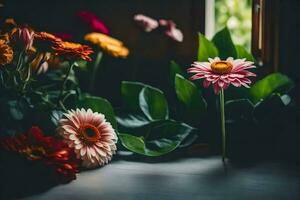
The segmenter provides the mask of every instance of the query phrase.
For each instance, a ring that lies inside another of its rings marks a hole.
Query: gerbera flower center
[[[94,125],[88,124],[83,125],[80,129],[80,133],[83,140],[87,142],[95,142],[97,141],[101,138],[99,130]]]
[[[228,73],[232,70],[233,66],[230,62],[226,61],[217,61],[215,62],[214,62],[211,64],[211,68],[214,73],[220,74],[224,74]]]

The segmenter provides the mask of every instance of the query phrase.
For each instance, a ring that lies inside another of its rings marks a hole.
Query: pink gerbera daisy
[[[116,150],[117,135],[109,122],[107,122],[104,115],[100,113],[94,112],[90,109],[86,110],[82,108],[82,109],[71,110],[64,114],[65,117],[60,120],[59,126],[58,130],[59,134],[63,136],[65,141],[70,147],[74,148],[77,157],[83,161],[82,163],[83,167],[92,168],[92,167],[101,166],[108,163],[111,159]]]
[[[247,77],[255,76],[257,75],[247,70],[255,67],[254,63],[246,60],[246,59],[234,59],[230,57],[225,60],[221,60],[218,56],[213,59],[209,58],[209,62],[194,62],[191,68],[187,69],[189,73],[196,73],[189,79],[193,80],[200,79],[204,79],[203,85],[206,89],[212,83],[214,90],[215,94],[219,93],[221,89],[227,89],[230,84],[235,85],[233,86],[238,87],[243,86],[249,88],[249,84],[251,84],[251,80]]]

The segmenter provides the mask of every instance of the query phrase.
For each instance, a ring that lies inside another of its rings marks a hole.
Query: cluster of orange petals
[[[62,182],[68,182],[72,180],[76,179],[76,174],[78,171],[79,162],[76,158],[75,152],[71,149],[64,143],[60,140],[53,137],[48,136],[44,136],[42,130],[37,127],[32,127],[27,134],[21,134],[14,136],[6,138],[0,140],[0,148],[20,154],[29,160],[36,161],[40,162],[52,168],[57,175],[58,180]]]
[[[89,46],[80,44],[78,43],[69,42],[61,41],[62,42],[58,42],[53,48],[55,52],[55,55],[63,57],[69,60],[75,60],[82,59],[87,61],[91,61],[92,60],[89,55],[92,53],[93,53],[93,51]]]
[[[63,41],[59,38],[49,33],[45,32],[39,32],[35,34],[35,38],[37,47],[43,49],[47,51],[51,51],[54,50],[54,54],[65,58],[66,59],[71,60],[75,60],[82,59],[87,61],[91,61],[91,58],[88,56],[93,52],[91,48],[86,45],[82,45],[82,44]]]
[[[5,65],[11,63],[13,58],[13,51],[11,47],[8,44],[7,45],[5,40],[1,40],[0,38],[0,65]]]
[[[54,46],[62,40],[53,35],[49,33],[45,32],[35,32],[34,36],[35,42],[36,40],[37,45],[42,45],[49,48],[53,48],[51,47]]]
[[[90,55],[94,52],[89,46],[71,42],[66,42],[52,34],[47,32],[39,32],[35,31],[29,27],[20,27],[15,23],[13,19],[7,19],[5,22],[5,26],[9,28],[0,33],[0,65],[4,65],[12,62],[13,56],[13,47],[18,47],[23,42],[29,44],[33,42],[33,46],[29,45],[27,46],[31,48],[26,48],[27,53],[30,54],[30,53],[34,56],[37,52],[37,55],[42,54],[50,53],[54,56],[59,56],[64,59],[71,61],[82,59],[87,61],[91,61]],[[47,59],[42,61],[48,61]],[[11,47],[9,46],[11,42]]]

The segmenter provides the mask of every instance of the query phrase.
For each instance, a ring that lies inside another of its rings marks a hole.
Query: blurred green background
[[[216,32],[223,28],[225,26],[227,26],[231,32],[234,43],[244,46],[249,50],[251,45],[251,24],[252,26],[251,19],[251,4],[252,0],[215,0],[215,28]]]

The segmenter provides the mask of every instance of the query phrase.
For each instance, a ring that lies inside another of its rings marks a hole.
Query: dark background
[[[20,0],[4,1],[4,6],[1,10],[1,21],[8,17],[13,17],[18,24],[28,24],[38,31],[48,31],[54,33],[70,33],[76,36],[73,41],[82,42],[83,35],[91,31],[87,25],[82,22],[75,16],[76,12],[84,10],[94,12],[108,26],[111,36],[121,40],[130,50],[130,56],[126,59],[116,59],[106,55],[102,61],[101,68],[97,76],[98,81],[97,84],[95,94],[108,98],[114,104],[119,104],[120,84],[121,80],[138,80],[158,87],[164,89],[167,79],[169,62],[172,58],[184,66],[187,66],[195,60],[196,56],[198,43],[197,38],[197,32],[204,32],[204,12],[203,1],[199,0],[134,0],[94,0],[82,1],[60,0],[47,1],[33,0],[20,1]],[[150,33],[145,33],[133,20],[133,16],[140,13],[145,14],[157,19],[172,19],[182,31],[184,35],[184,41],[180,43],[173,41],[165,36],[162,32],[157,30]]]
[[[204,16],[204,0],[100,0],[79,0],[75,1],[69,0],[54,0],[50,1],[30,0],[23,1],[17,0],[3,1],[4,7],[0,8],[0,16],[1,21],[8,17],[14,17],[19,24],[28,24],[38,31],[48,31],[54,33],[66,32],[75,35],[74,41],[82,42],[83,35],[91,31],[87,25],[82,22],[75,16],[76,12],[84,10],[94,12],[108,26],[111,36],[122,40],[130,50],[130,56],[126,59],[116,59],[106,55],[102,61],[101,70],[98,75],[97,89],[94,93],[107,98],[115,104],[119,104],[120,84],[121,80],[135,80],[145,82],[167,91],[166,85],[169,61],[173,59],[179,63],[184,69],[195,60],[196,56],[198,43],[197,38],[197,32],[204,32],[204,27],[205,21]],[[298,83],[300,79],[299,50],[300,41],[299,37],[300,33],[300,1],[296,0],[279,0],[278,13],[274,13],[278,19],[278,29],[273,32],[278,32],[279,38],[279,46],[278,50],[279,64],[278,70],[290,76]],[[148,15],[156,19],[173,19],[179,28],[183,31],[184,37],[183,43],[177,43],[164,36],[160,31],[155,31],[150,33],[146,33],[137,26],[133,20],[133,16],[139,13]],[[274,21],[266,21],[265,26],[273,26]]]
[[[300,64],[299,60],[300,50],[299,46],[300,44],[300,1],[296,0],[280,0],[279,27],[279,33],[280,57],[279,61],[280,65],[279,67],[282,72],[287,74],[297,81],[298,85],[300,82]]]

